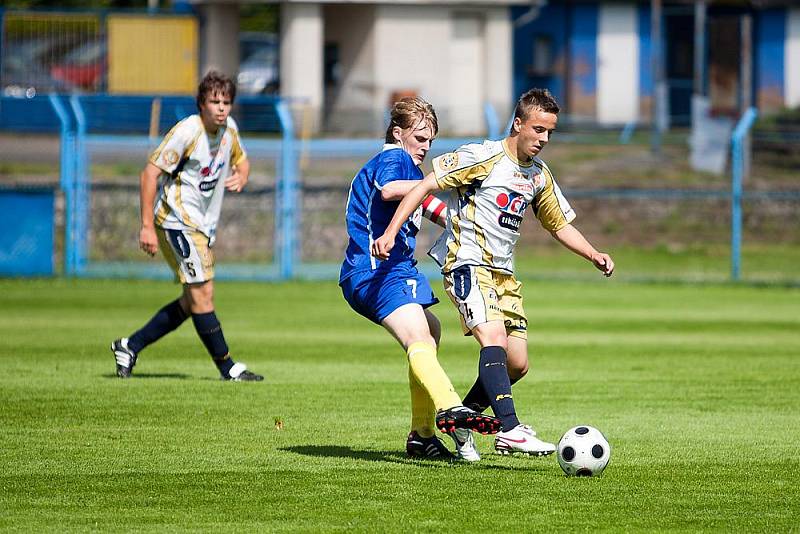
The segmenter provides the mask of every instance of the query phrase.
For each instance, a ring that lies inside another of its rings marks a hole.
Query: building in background
[[[800,3],[790,0],[657,0],[661,8],[662,64],[667,113],[672,124],[690,123],[693,95],[702,95],[708,99],[712,113],[737,117],[751,103],[766,113],[800,105]],[[653,59],[651,7],[657,2],[628,0],[614,1],[548,0],[532,14],[529,8],[514,7],[514,82],[515,94],[531,86],[548,86],[574,119],[611,124],[650,120],[657,86]]]
[[[609,125],[652,122],[655,116],[666,124],[688,125],[700,107],[713,116],[738,117],[747,106],[756,105],[763,115],[800,105],[800,0],[466,0],[399,0],[391,4],[370,0],[278,0],[269,27],[255,33],[242,32],[240,0],[174,0],[170,12],[133,12],[0,10],[0,84],[5,95],[30,95],[54,91],[125,94],[192,94],[201,75],[212,67],[238,77],[243,94],[275,94],[291,99],[304,132],[373,133],[382,131],[390,102],[403,95],[421,95],[436,105],[444,135],[484,135],[487,130],[484,108],[492,108],[501,125],[508,117],[518,94],[533,86],[548,87],[562,104],[564,121]],[[653,30],[660,32],[659,43],[653,43]],[[660,13],[660,25],[654,25],[653,13]],[[280,11],[279,33],[273,32]]]

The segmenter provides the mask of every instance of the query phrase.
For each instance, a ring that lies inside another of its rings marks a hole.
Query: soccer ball
[[[600,475],[608,464],[610,458],[611,448],[603,434],[596,428],[586,425],[581,425],[570,429],[563,435],[558,444],[557,451],[557,457],[559,464],[567,476],[593,476]]]

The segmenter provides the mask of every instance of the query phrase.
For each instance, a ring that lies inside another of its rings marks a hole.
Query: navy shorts
[[[439,302],[435,296],[425,276],[419,273],[414,266],[406,268],[400,268],[396,267],[386,272],[370,271],[357,272],[341,283],[342,292],[345,299],[355,311],[374,322],[379,324],[394,311],[403,305],[414,303],[426,308]]]

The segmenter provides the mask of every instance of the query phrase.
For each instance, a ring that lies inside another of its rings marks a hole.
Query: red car
[[[104,40],[89,41],[66,54],[61,62],[53,66],[51,70],[51,77],[64,83],[69,87],[91,90],[98,90],[103,88],[107,64],[106,45]]]

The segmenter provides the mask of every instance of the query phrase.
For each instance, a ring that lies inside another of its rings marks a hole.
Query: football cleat
[[[466,429],[456,429],[453,431],[448,433],[455,443],[457,454],[457,458],[469,462],[476,462],[480,460],[480,455],[477,450],[474,439],[470,430]]]
[[[552,454],[556,449],[555,445],[541,440],[536,437],[536,432],[528,425],[520,424],[508,431],[502,431],[497,433],[495,439],[495,449],[497,453],[504,455],[519,453],[535,456],[543,456]]]
[[[494,417],[482,414],[464,406],[458,406],[448,409],[439,411],[436,416],[436,425],[439,430],[444,433],[449,433],[457,429],[464,429],[476,431],[482,434],[495,434],[500,430],[501,426],[500,420]]]
[[[452,459],[455,457],[436,435],[428,438],[421,437],[416,431],[411,431],[408,436],[406,446],[406,451],[409,457],[418,458],[429,458]]]
[[[129,378],[137,360],[137,354],[128,347],[128,338],[121,338],[112,342],[111,346],[111,350],[115,358],[116,364],[116,372],[118,377],[123,378]]]
[[[259,375],[251,372],[247,369],[245,364],[236,362],[230,370],[228,376],[222,376],[221,379],[228,381],[261,381],[265,378],[261,375]]]

